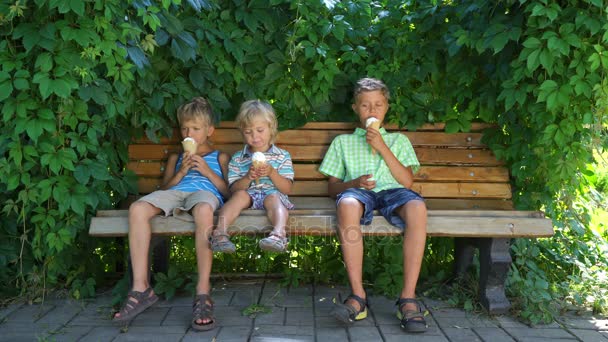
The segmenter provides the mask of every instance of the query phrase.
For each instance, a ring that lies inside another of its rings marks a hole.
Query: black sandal
[[[125,322],[131,320],[157,302],[159,298],[156,294],[151,294],[153,288],[149,287],[145,291],[141,292],[133,290],[128,292],[127,298],[125,302],[119,312],[120,316],[116,316],[116,313],[112,320],[115,322]]]
[[[398,306],[397,317],[401,322],[401,328],[410,333],[422,333],[427,330],[428,326],[425,320],[423,312],[420,303],[416,299],[412,298],[399,298],[396,304]],[[407,310],[403,311],[404,306],[409,303],[416,304],[418,310]]]
[[[193,317],[191,322],[191,326],[194,330],[201,331],[206,331],[215,328],[216,324],[216,320],[213,314],[214,304],[211,298],[208,294],[201,294],[196,296],[193,305]],[[206,323],[199,324],[196,320],[201,320],[210,319],[210,321]]]
[[[350,294],[343,303],[335,303],[333,310],[329,313],[333,316],[338,320],[346,324],[351,324],[357,321],[367,318],[367,300],[353,294]],[[354,300],[360,305],[359,310],[358,310],[350,304],[347,304],[350,298]]]

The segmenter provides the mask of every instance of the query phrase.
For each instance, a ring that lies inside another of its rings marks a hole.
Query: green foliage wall
[[[175,108],[195,94],[209,97],[222,120],[233,118],[241,101],[253,98],[270,99],[276,107],[282,128],[299,126],[309,121],[354,120],[350,111],[350,90],[355,79],[368,75],[385,80],[392,92],[389,120],[414,129],[425,122],[447,122],[447,131],[467,131],[473,121],[498,123],[498,129],[488,133],[488,142],[498,156],[511,166],[517,204],[522,208],[543,208],[557,218],[581,187],[586,163],[592,160],[592,147],[600,144],[599,136],[606,122],[608,53],[608,25],[606,3],[600,0],[573,1],[526,0],[490,1],[293,1],[271,0],[234,1],[174,0],[151,1],[93,0],[89,1],[39,0],[31,1],[0,1],[0,93],[2,124],[0,131],[0,200],[3,218],[0,222],[0,282],[6,290],[33,289],[64,283],[79,295],[92,292],[96,274],[113,267],[107,251],[116,247],[114,243],[86,237],[87,225],[94,210],[111,207],[131,190],[135,179],[123,169],[129,137],[145,134],[154,139],[172,132]]]

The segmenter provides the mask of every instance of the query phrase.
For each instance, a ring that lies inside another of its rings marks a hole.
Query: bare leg
[[[207,203],[198,203],[192,210],[192,214],[194,218],[196,228],[195,233],[195,245],[197,262],[198,280],[196,288],[196,294],[210,294],[211,287],[210,284],[210,276],[212,267],[213,255],[208,240],[210,234],[213,228],[213,208]],[[211,321],[211,319],[197,320],[197,324],[205,324]]]
[[[398,209],[399,216],[406,222],[406,226],[403,244],[403,280],[404,286],[401,293],[401,298],[416,298],[415,290],[419,275],[425,249],[427,220],[427,211],[425,203],[422,201],[415,200],[407,203]],[[410,310],[417,310],[416,305],[412,303],[405,304],[405,309]]]
[[[339,203],[337,208],[338,230],[344,260],[352,293],[366,300],[366,294],[363,287],[362,280],[363,258],[363,242],[360,224],[360,218],[362,217],[364,209],[363,204],[354,198],[343,198]],[[359,303],[351,299],[347,304],[351,304],[355,308],[361,309]]]
[[[149,263],[148,261],[151,236],[151,229],[150,222],[151,218],[161,213],[163,211],[147,202],[137,201],[132,204],[129,209],[129,250],[132,264],[133,280],[133,284],[132,291],[144,292],[150,285],[148,281]],[[114,317],[120,317],[119,312]],[[150,297],[155,293],[152,291]],[[136,303],[138,301],[133,298]]]
[[[231,197],[230,200],[225,203],[218,213],[218,222],[213,234],[214,235],[226,234],[228,228],[234,221],[238,216],[242,210],[250,207],[252,203],[251,199],[249,195],[246,191],[243,190],[235,192]]]
[[[282,203],[278,194],[273,194],[266,197],[264,201],[264,207],[266,208],[268,217],[274,227],[272,233],[282,237],[286,237],[286,233],[285,229],[287,222],[289,214],[287,209]]]

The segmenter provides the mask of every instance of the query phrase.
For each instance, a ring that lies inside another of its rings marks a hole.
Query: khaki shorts
[[[210,205],[214,212],[219,206],[219,199],[211,192],[204,190],[193,192],[187,192],[176,190],[158,190],[139,199],[138,201],[143,201],[149,203],[163,211],[165,216],[169,216],[172,215],[177,218],[185,221],[194,222],[194,218],[187,212],[190,210],[198,203],[206,203]]]

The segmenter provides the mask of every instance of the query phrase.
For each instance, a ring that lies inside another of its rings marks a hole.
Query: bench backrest
[[[420,170],[416,173],[413,189],[425,196],[429,209],[464,209],[513,210],[508,170],[481,141],[482,130],[489,126],[484,124],[474,124],[470,133],[444,133],[444,124],[424,125],[415,132],[400,129],[394,125],[383,126],[390,131],[399,131],[406,135],[413,145],[421,165]],[[277,145],[289,151],[293,160],[296,179],[291,197],[295,199],[295,203],[308,208],[327,207],[319,203],[330,203],[327,197],[327,178],[318,171],[318,167],[333,138],[341,134],[352,133],[356,125],[352,123],[322,122],[324,123],[309,123],[297,129],[281,131],[277,139]],[[172,138],[161,139],[160,143],[154,143],[146,139],[135,140],[129,147],[129,162],[128,167],[138,175],[138,187],[140,195],[155,191],[159,186],[168,154],[181,151],[179,131],[175,130]],[[211,140],[219,150],[232,154],[244,146],[241,134],[233,122],[222,122],[217,128]]]

